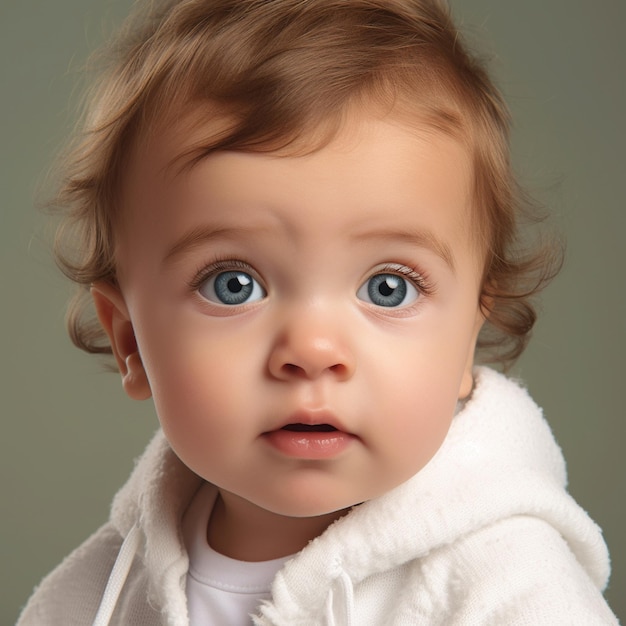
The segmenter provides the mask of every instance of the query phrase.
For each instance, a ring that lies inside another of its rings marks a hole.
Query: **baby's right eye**
[[[229,270],[220,272],[212,275],[199,286],[198,292],[202,297],[211,302],[222,305],[235,306],[246,304],[263,299],[267,294],[261,285],[249,273],[239,270]]]

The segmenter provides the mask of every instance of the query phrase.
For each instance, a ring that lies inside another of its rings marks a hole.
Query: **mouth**
[[[328,413],[322,414],[314,414],[298,413],[291,416],[289,421],[273,430],[263,433],[263,438],[274,450],[285,456],[306,460],[316,460],[331,459],[338,456],[350,447],[356,441],[357,437],[345,430],[335,418]]]
[[[280,430],[283,430],[293,432],[300,432],[304,433],[309,432],[331,432],[338,431],[337,428],[329,424],[313,424],[295,423],[291,423],[282,427]]]

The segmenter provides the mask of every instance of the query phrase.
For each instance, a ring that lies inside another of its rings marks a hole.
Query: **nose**
[[[271,376],[279,380],[309,379],[313,380],[326,375],[333,376],[336,380],[345,381],[351,378],[355,369],[355,358],[340,330],[324,323],[322,319],[310,319],[316,316],[304,316],[289,324],[277,338],[272,348],[268,364]]]

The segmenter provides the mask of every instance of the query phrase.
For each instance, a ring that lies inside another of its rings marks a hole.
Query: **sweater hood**
[[[128,539],[131,533],[138,533],[138,538],[133,547],[129,547],[143,562],[148,573],[148,592],[150,604],[170,618],[166,622],[173,624],[185,623],[187,612],[184,584],[188,566],[188,558],[183,543],[181,529],[182,518],[195,493],[203,483],[202,479],[186,467],[173,452],[160,429],[137,462],[130,478],[114,498],[111,509],[111,522],[121,535]]]
[[[480,367],[475,370],[475,387],[471,397],[453,420],[446,440],[430,462],[411,479],[379,498],[356,507],[308,545],[277,574],[272,587],[272,600],[261,607],[257,624],[299,624],[311,614],[339,599],[348,615],[353,587],[369,576],[401,566],[500,519],[518,515],[532,516],[545,520],[559,531],[598,588],[605,588],[609,573],[608,554],[599,529],[566,492],[566,475],[564,459],[539,408],[521,386],[491,369]],[[113,501],[111,521],[123,537],[136,532],[140,536],[134,548],[149,572],[150,601],[166,615],[187,616],[184,588],[188,562],[180,531],[182,516],[203,480],[184,466],[170,448],[163,434],[159,431],[137,464],[132,476]],[[170,617],[168,623],[184,623]],[[407,516],[407,510],[419,513]]]

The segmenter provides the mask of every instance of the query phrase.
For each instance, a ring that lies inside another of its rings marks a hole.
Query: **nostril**
[[[292,375],[302,375],[305,373],[302,367],[299,366],[291,363],[285,363],[283,366],[283,371],[284,369],[286,373],[288,373]]]
[[[351,353],[343,354],[338,348],[331,350],[328,346],[316,344],[313,348],[305,350],[301,347],[299,351],[289,344],[280,344],[272,350],[267,363],[269,373],[273,378],[295,381],[306,379],[316,379],[321,376],[330,375],[340,380],[346,380],[351,377],[354,369],[354,363]]]
[[[351,373],[351,369],[349,365],[343,363],[339,363],[329,367],[328,369],[332,374],[335,377],[339,380],[341,380],[349,378]]]
[[[316,367],[312,366],[306,367],[301,366],[291,363],[284,363],[282,367],[284,373],[292,377],[307,377],[320,375],[324,371],[330,372],[338,376],[343,376],[347,370],[347,367],[341,363],[325,367]]]

